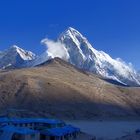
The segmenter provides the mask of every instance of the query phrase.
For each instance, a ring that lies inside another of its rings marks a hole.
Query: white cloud
[[[126,66],[127,66],[132,69],[134,69],[133,64],[131,62],[127,63],[120,58],[115,59],[119,62],[120,62]]]
[[[49,39],[47,38],[43,39],[41,42],[43,45],[44,43],[47,48],[47,51],[49,55],[50,55],[54,58],[57,57],[61,58],[65,60],[68,60],[69,58],[69,54],[65,46],[65,45],[58,41],[57,42]]]

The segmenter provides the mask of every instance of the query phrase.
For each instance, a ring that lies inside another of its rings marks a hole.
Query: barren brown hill
[[[72,119],[92,119],[96,117],[138,117],[140,114],[140,87],[125,87],[111,84],[100,78],[95,75],[81,71],[77,69],[73,66],[59,59],[55,59],[48,62],[37,67],[32,68],[22,69],[3,71],[0,72],[0,106],[1,114],[6,112],[9,108],[12,109],[24,109],[24,111],[19,112],[15,113],[16,115],[25,116],[55,117],[59,118]]]

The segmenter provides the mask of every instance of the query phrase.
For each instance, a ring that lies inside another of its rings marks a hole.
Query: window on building
[[[3,134],[3,130],[0,130],[0,135]]]
[[[55,140],[55,138],[56,137],[52,136],[51,135],[50,140]]]
[[[31,139],[34,139],[35,138],[35,134],[32,134],[31,137]]]
[[[46,136],[44,135],[40,135],[40,139],[42,140],[46,140]]]
[[[12,140],[22,140],[23,139],[23,135],[18,134],[14,134],[12,137]]]

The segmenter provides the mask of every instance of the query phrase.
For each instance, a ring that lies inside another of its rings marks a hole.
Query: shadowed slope
[[[37,67],[25,69],[21,69],[10,71],[0,71],[0,106],[1,112],[5,111],[7,108],[24,109],[28,112],[20,112],[16,115],[27,116],[27,115],[34,116],[39,116],[43,117],[47,116],[54,117],[70,119],[74,118],[77,119],[82,119],[93,118],[98,116],[107,117],[124,117],[128,116],[135,117],[140,114],[140,101],[140,88],[136,87],[135,88],[116,86],[105,81],[101,79],[95,75],[81,71],[72,66],[65,62],[57,58],[52,60]]]

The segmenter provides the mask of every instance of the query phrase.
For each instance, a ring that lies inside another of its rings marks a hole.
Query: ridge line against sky
[[[138,0],[88,0],[68,0],[66,3],[65,0],[26,0],[22,1],[16,0],[12,1],[10,0],[0,1],[0,50],[2,51],[15,44],[24,49],[32,51],[38,54],[42,53],[45,48],[39,43],[43,38],[47,37],[51,39],[56,39],[59,35],[63,31],[70,26],[74,27],[76,29],[84,35],[94,47],[94,48],[98,50],[102,50],[107,53],[113,58],[117,58],[119,57],[128,63],[132,61],[132,63],[136,69],[140,69],[140,62],[139,64],[140,56],[139,54],[140,50],[140,1]]]

